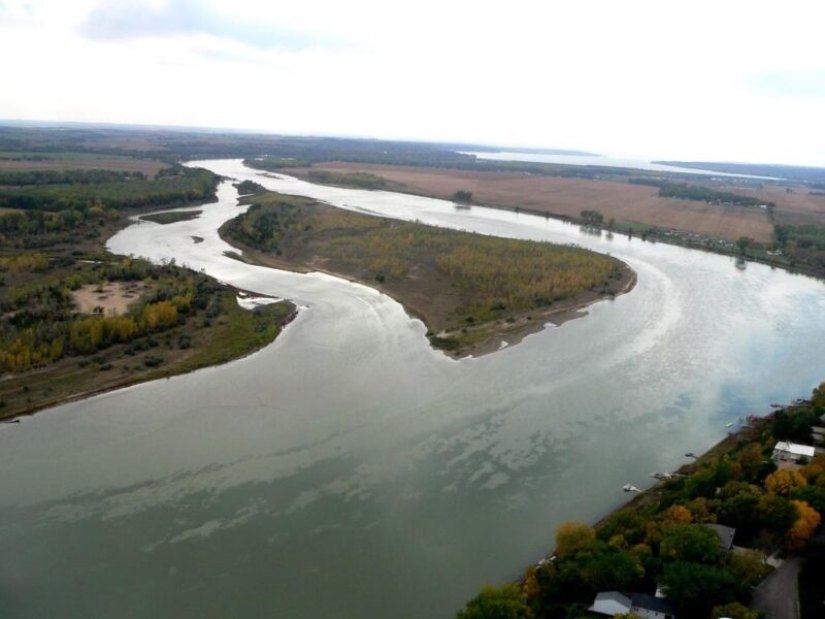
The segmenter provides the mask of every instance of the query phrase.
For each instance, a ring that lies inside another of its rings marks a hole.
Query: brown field
[[[152,178],[160,169],[167,166],[161,162],[153,160],[136,159],[121,157],[108,157],[100,155],[85,157],[55,157],[40,161],[20,159],[20,160],[0,158],[0,171],[68,170],[88,170],[97,169],[134,172],[142,172]]]
[[[809,224],[825,226],[825,195],[810,195],[811,189],[803,186],[799,186],[788,188],[777,185],[765,185],[761,190],[745,189],[733,185],[719,189],[759,198],[767,202],[774,202],[776,205],[775,216],[778,224],[799,225]]]
[[[458,190],[472,191],[474,203],[503,208],[517,208],[564,217],[579,218],[581,210],[590,209],[602,212],[606,220],[610,219],[667,229],[673,229],[733,240],[745,235],[763,243],[772,241],[773,227],[766,212],[758,209],[734,206],[722,207],[694,201],[657,197],[657,188],[620,182],[572,178],[561,178],[508,173],[497,173],[334,162],[315,165],[319,169],[343,172],[368,172],[402,184],[407,192],[448,199]],[[286,173],[302,174],[301,169]]]

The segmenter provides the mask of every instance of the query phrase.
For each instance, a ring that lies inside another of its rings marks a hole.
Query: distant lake
[[[557,524],[573,519],[591,523],[628,499],[622,484],[652,485],[651,471],[671,471],[724,436],[726,424],[741,415],[770,412],[770,404],[806,396],[825,376],[825,287],[820,281],[751,263],[741,270],[732,258],[615,235],[595,235],[553,219],[477,207],[459,210],[449,201],[392,193],[318,186],[283,175],[263,176],[234,160],[192,162],[236,180],[250,179],[283,193],[306,195],[352,210],[506,237],[575,244],[625,260],[640,276],[632,293],[591,306],[588,316],[530,336],[520,344],[485,357],[454,361],[429,347],[425,327],[385,294],[324,274],[294,274],[247,264],[224,255],[232,248],[218,237],[218,226],[244,211],[229,180],[219,187],[219,202],[199,207],[200,217],[171,224],[135,223],[108,241],[112,252],[187,265],[245,290],[293,299],[302,310],[272,346],[235,362],[66,404],[0,428],[0,618],[201,619],[448,619],[485,584],[514,579],[551,549]]]
[[[626,158],[603,156],[543,154],[511,151],[495,152],[468,152],[461,154],[474,155],[479,159],[490,160],[531,162],[583,166],[597,166],[623,168],[673,173],[707,175],[719,177],[730,177],[762,179],[769,177],[763,177],[740,174],[736,174],[657,164],[643,159]]]

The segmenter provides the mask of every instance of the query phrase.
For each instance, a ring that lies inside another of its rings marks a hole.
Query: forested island
[[[222,226],[223,235],[243,248],[245,258],[271,266],[295,270],[320,270],[376,287],[397,299],[407,310],[427,324],[430,343],[456,357],[495,351],[503,342],[515,343],[528,333],[542,329],[548,320],[557,324],[576,315],[576,310],[592,302],[624,293],[631,288],[636,276],[627,266],[613,258],[574,247],[499,238],[441,229],[417,223],[403,222],[341,210],[310,199],[262,191],[259,186],[258,193],[244,196],[243,201],[251,205],[247,212]],[[245,184],[243,192],[253,189]]]

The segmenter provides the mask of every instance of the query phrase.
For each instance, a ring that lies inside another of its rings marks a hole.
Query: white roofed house
[[[778,441],[773,452],[772,459],[776,462],[786,461],[797,462],[804,460],[809,460],[813,458],[815,454],[815,448],[811,446],[802,445],[785,441]]]
[[[593,604],[588,610],[600,614],[612,617],[617,614],[632,613],[644,619],[675,619],[675,611],[673,605],[669,600],[640,593],[623,593],[615,591],[598,593]]]

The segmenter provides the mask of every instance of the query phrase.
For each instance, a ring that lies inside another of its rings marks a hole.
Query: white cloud
[[[0,117],[219,126],[299,133],[324,133],[560,147],[664,157],[790,161],[825,165],[825,131],[819,127],[816,102],[825,92],[817,23],[807,3],[793,0],[783,4],[696,1],[689,4],[642,2],[537,3],[520,0],[494,5],[426,0],[405,4],[358,0],[308,0],[269,6],[248,0],[201,2],[190,0],[109,2],[41,0],[5,2],[0,11],[0,54],[13,60],[3,70],[14,87],[0,99]]]

